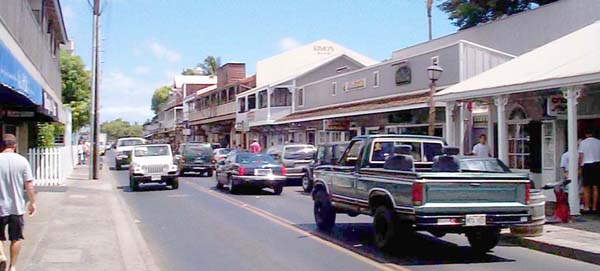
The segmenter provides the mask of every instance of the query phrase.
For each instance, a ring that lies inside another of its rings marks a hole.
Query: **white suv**
[[[141,138],[119,138],[116,144],[115,165],[115,170],[121,170],[123,165],[128,165],[131,161],[131,152],[135,146],[145,144],[145,140]]]
[[[163,183],[171,186],[172,189],[178,189],[178,181],[177,166],[175,165],[170,145],[166,144],[154,144],[150,145],[143,145],[135,146],[131,154],[131,162],[129,170],[130,182],[131,191],[138,191],[140,183]]]

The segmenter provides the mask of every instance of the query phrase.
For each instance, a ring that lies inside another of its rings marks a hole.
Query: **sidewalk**
[[[600,265],[600,215],[588,215],[581,217],[586,221],[580,222],[548,225],[544,225],[544,232],[542,236],[538,237],[519,237],[513,236],[508,233],[503,234],[503,240],[515,244],[528,248],[587,262]]]
[[[36,196],[38,212],[34,218],[26,217],[25,236],[17,270],[61,270],[65,271],[76,270],[121,270],[125,271],[134,270],[159,270],[152,258],[145,242],[123,200],[116,190],[112,177],[106,166],[101,172],[101,179],[97,181],[91,181],[87,179],[89,169],[85,167],[78,167],[66,181],[66,186],[59,189],[46,190],[40,189]]]

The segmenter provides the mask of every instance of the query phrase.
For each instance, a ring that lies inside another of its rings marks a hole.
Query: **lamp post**
[[[428,133],[431,137],[435,135],[435,119],[436,121],[435,104],[433,98],[436,91],[436,82],[440,77],[444,70],[438,65],[432,65],[427,68],[428,76],[431,82],[430,84],[429,105],[429,114],[428,121],[429,125],[428,129]]]

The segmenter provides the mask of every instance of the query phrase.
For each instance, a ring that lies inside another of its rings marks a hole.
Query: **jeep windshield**
[[[144,144],[143,140],[139,139],[128,139],[126,140],[121,140],[119,141],[117,146],[119,147],[126,146],[131,146],[140,145]]]
[[[188,145],[184,146],[183,150],[183,154],[186,155],[212,155],[212,149],[209,144],[201,144],[203,145],[197,144],[199,145]]]
[[[146,146],[142,147],[135,147],[134,152],[136,157],[141,157],[160,156],[167,156],[171,155],[170,151],[168,146]]]
[[[311,146],[290,146],[285,149],[284,159],[291,160],[312,160],[314,159],[316,150]]]

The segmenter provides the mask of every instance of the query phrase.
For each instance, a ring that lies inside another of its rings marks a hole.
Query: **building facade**
[[[7,133],[12,133],[17,135],[19,142],[19,153],[25,153],[27,148],[35,145],[36,131],[36,123],[45,122],[60,122],[64,124],[70,123],[70,112],[63,107],[61,100],[60,47],[68,41],[66,30],[64,25],[60,2],[56,0],[52,1],[32,0],[4,0],[0,12],[0,134]]]

